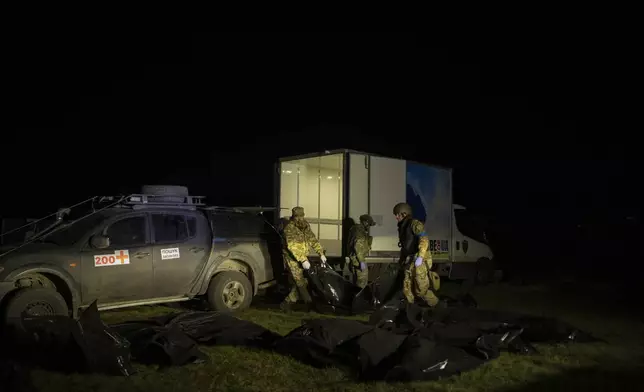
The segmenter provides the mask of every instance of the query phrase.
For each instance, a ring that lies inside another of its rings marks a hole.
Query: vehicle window
[[[214,215],[214,223],[215,231],[217,236],[240,237],[248,237],[253,238],[258,236],[262,232],[262,228],[264,224],[264,220],[256,216],[243,214],[233,213],[234,214],[220,215]]]
[[[181,242],[196,235],[196,217],[187,217],[183,215],[169,214],[152,214],[152,221],[156,242]]]
[[[146,220],[145,216],[137,216],[120,220],[111,225],[107,230],[106,234],[110,239],[110,243],[111,247],[129,247],[146,244]]]
[[[187,217],[188,231],[189,237],[194,237],[196,236],[197,228],[197,219],[194,217]]]
[[[485,232],[485,225],[477,219],[474,215],[470,213],[466,210],[455,210],[454,213],[455,213],[456,227],[460,233],[471,238],[480,242],[486,243],[484,232]]]
[[[97,214],[93,214],[74,221],[68,222],[64,222],[56,229],[40,238],[39,241],[52,243],[65,246],[71,246],[77,242],[90,231],[98,227],[105,218],[104,216]]]

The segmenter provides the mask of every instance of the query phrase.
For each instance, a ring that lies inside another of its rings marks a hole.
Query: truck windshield
[[[475,240],[483,243],[487,243],[487,239],[485,234],[486,226],[482,219],[470,213],[466,210],[454,209],[457,230],[462,234]]]
[[[52,232],[38,239],[38,241],[52,243],[63,246],[71,246],[77,242],[90,230],[97,226],[105,217],[99,214],[95,214],[75,221],[65,222],[62,224]]]

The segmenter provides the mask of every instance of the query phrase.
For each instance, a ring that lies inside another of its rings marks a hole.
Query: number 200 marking
[[[95,264],[97,265],[101,265],[114,264],[115,262],[115,256],[95,256]]]

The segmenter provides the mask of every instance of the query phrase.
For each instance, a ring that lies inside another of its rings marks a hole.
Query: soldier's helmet
[[[393,213],[394,215],[403,214],[410,216],[412,215],[412,210],[411,206],[407,203],[402,202],[404,203],[399,203],[395,205],[393,209]]]
[[[305,215],[303,207],[301,207],[297,206],[292,209],[292,217],[297,218],[303,218]]]
[[[366,214],[359,216],[359,218],[360,222],[364,225],[373,226],[377,225],[376,224],[374,220],[370,215]]]

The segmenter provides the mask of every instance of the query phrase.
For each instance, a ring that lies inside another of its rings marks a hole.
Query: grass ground
[[[356,383],[338,369],[316,369],[280,355],[268,352],[236,347],[203,347],[210,358],[209,363],[191,365],[159,371],[156,367],[136,366],[139,373],[129,378],[123,377],[64,375],[42,371],[34,371],[34,382],[39,390],[62,392],[81,391],[85,392],[168,391],[307,391],[550,391],[566,390],[601,391],[630,391],[641,390],[644,379],[644,324],[641,318],[633,316],[627,306],[616,306],[611,303],[606,288],[593,291],[567,290],[548,290],[538,287],[501,286],[474,289],[473,293],[482,308],[518,311],[540,315],[555,316],[608,341],[604,343],[537,346],[541,353],[531,356],[521,356],[504,353],[500,358],[463,375],[434,382],[404,384]],[[300,325],[303,318],[328,317],[311,313],[283,314],[275,310],[255,307],[241,313],[239,317],[255,322],[283,334]],[[103,312],[103,319],[109,323],[142,318],[179,310],[162,306],[151,306],[119,311]],[[448,284],[440,291],[449,291],[455,288]]]

